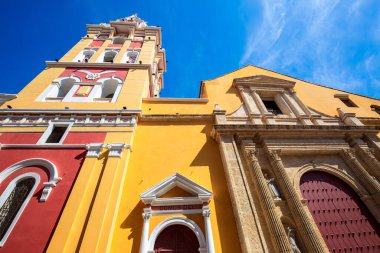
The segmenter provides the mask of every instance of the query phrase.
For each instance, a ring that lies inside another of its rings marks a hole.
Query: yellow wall
[[[214,193],[211,203],[211,219],[215,242],[216,252],[229,252],[233,253],[240,252],[235,248],[239,243],[233,214],[222,163],[217,144],[209,135],[212,125],[205,122],[196,124],[189,122],[179,123],[139,122],[134,141],[122,197],[112,244],[112,252],[139,252],[143,219],[142,221],[143,204],[140,200],[140,194],[173,174],[177,172]],[[157,224],[170,216],[154,216],[151,221],[150,232]],[[202,229],[203,227],[203,217],[199,214],[195,219],[193,214],[190,218],[195,220]]]
[[[307,105],[313,109],[331,116],[337,115],[336,108],[342,108],[344,111],[357,113],[357,117],[371,117],[380,118],[380,115],[370,109],[371,105],[380,105],[380,100],[373,99],[362,96],[349,93],[305,82],[271,71],[249,65],[245,67],[214,79],[204,81],[207,95],[209,101],[205,103],[199,102],[187,102],[147,101],[143,103],[143,113],[146,114],[201,114],[211,114],[215,104],[219,104],[222,109],[226,110],[228,114],[233,112],[241,105],[242,101],[238,94],[237,89],[232,87],[233,79],[258,75],[265,75],[296,82],[295,89],[300,99]],[[349,94],[349,98],[358,106],[357,108],[351,107],[346,107],[338,98],[334,98],[334,94]]]

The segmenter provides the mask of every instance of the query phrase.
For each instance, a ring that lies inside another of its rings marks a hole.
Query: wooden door
[[[303,198],[307,201],[307,205],[330,251],[334,253],[343,252],[380,252],[380,226],[352,188],[340,179],[328,173],[314,171],[306,173],[302,176],[300,186]]]
[[[187,227],[182,225],[173,225],[164,229],[159,235],[156,240],[154,248],[155,253],[199,253],[199,243],[197,238],[193,231]]]

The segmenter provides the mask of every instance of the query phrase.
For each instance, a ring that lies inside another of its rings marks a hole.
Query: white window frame
[[[3,247],[5,243],[17,222],[19,218],[22,214],[29,201],[33,195],[36,189],[40,182],[40,177],[37,173],[31,172],[20,175],[11,181],[3,193],[1,194],[0,199],[0,206],[1,208],[13,190],[16,186],[18,182],[24,179],[28,178],[32,178],[36,179],[34,185],[26,198],[18,211],[7,231],[4,236],[1,240],[0,243],[0,247]]]
[[[130,64],[136,64],[138,62],[138,58],[140,54],[140,50],[130,49],[128,49],[124,54],[121,60],[121,63],[126,63],[127,59],[128,61],[129,59],[128,53],[135,52],[137,53],[136,60],[134,63],[127,63]]]
[[[74,123],[74,121],[62,121],[50,120],[47,128],[43,134],[38,141],[37,144],[52,145],[62,144],[65,139],[71,128]],[[45,143],[52,132],[55,126],[62,127],[67,127],[66,131],[65,132],[58,143]]]
[[[114,60],[120,52],[120,50],[114,49],[105,49],[98,58],[96,62],[99,63],[111,63],[109,62],[104,62],[104,57],[106,53],[111,51],[112,53],[112,51],[116,52],[116,54],[113,59]]]
[[[92,48],[87,48],[83,50],[74,58],[73,62],[79,62],[77,61],[83,58],[84,58],[85,55],[84,54],[85,51],[92,51],[93,53],[91,57],[90,56],[89,60],[94,56],[97,51],[96,49]],[[81,60],[80,62],[82,62]]]

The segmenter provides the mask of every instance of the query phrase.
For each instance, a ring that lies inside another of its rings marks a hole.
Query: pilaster
[[[264,176],[257,157],[257,151],[253,148],[248,149],[248,148],[243,146],[243,151],[245,154],[247,160],[247,164],[249,164],[252,174],[252,180],[255,186],[256,191],[261,200],[260,202],[262,210],[263,211],[268,228],[273,237],[271,237],[273,244],[277,252],[287,252],[292,253],[293,251],[288,241],[287,235],[280,218],[276,212],[276,207],[274,203],[273,198],[268,188],[266,180]]]
[[[121,194],[121,190],[125,175],[129,153],[129,151],[125,151],[126,144],[114,143],[107,146],[109,150],[107,162],[100,180],[98,187],[98,192],[102,194],[96,194],[94,202],[80,249],[81,252],[108,252],[112,239],[114,229],[115,221]]]
[[[279,185],[283,192],[289,208],[292,212],[295,222],[296,222],[299,233],[302,237],[305,246],[308,252],[327,252],[327,248],[324,243],[322,237],[318,233],[313,225],[313,220],[309,218],[307,213],[293,186],[289,177],[285,170],[284,166],[280,157],[280,150],[271,150],[267,147],[265,147],[268,158],[272,166],[274,174],[278,179]]]
[[[355,176],[358,181],[364,186],[378,204],[380,204],[380,184],[365,170],[356,157],[355,153],[353,149],[342,149],[341,155],[344,160],[350,168],[352,172]]]

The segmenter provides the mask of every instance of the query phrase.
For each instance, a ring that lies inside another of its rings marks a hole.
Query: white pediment
[[[151,188],[147,190],[140,195],[142,201],[146,204],[151,204],[151,205],[168,203],[167,204],[176,202],[177,203],[199,203],[208,202],[212,196],[211,192],[199,185],[183,176],[177,173],[167,178]],[[181,197],[161,198],[163,195],[175,187],[177,187],[191,194],[194,197]]]

